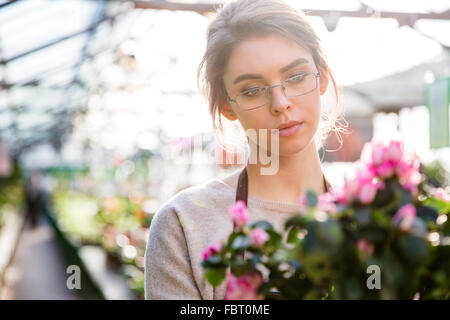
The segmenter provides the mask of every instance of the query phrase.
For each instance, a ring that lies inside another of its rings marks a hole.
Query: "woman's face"
[[[320,95],[326,92],[328,81],[328,75],[321,68],[317,68],[309,51],[293,41],[278,35],[270,35],[245,41],[240,44],[232,50],[224,76],[224,84],[229,97],[233,99],[244,90],[260,86],[276,85],[296,74],[304,72],[321,72],[321,77],[317,79],[318,83],[317,88],[313,91],[304,95],[292,97],[285,97],[281,86],[273,88],[267,104],[263,107],[253,110],[243,110],[233,102],[225,102],[221,111],[224,116],[231,120],[238,119],[244,130],[253,129],[259,134],[259,129],[267,129],[268,150],[271,150],[270,129],[275,129],[282,123],[293,120],[302,122],[298,130],[290,136],[279,136],[279,154],[287,156],[301,151],[311,142],[318,127],[320,116]],[[240,77],[248,74],[257,75],[257,77]],[[237,81],[238,77],[243,80]]]

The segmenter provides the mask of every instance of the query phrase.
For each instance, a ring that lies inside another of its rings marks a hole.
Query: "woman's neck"
[[[260,169],[265,166],[259,163],[247,165],[248,179],[248,195],[254,197],[261,199],[297,203],[300,196],[308,190],[312,190],[317,194],[321,194],[325,192],[323,174],[318,153],[313,140],[307,147],[297,154],[287,157],[279,156],[279,166],[277,172],[272,175],[262,175]]]

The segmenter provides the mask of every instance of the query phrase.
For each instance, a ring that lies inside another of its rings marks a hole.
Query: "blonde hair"
[[[320,40],[313,29],[307,21],[304,13],[292,7],[282,0],[238,0],[229,3],[219,9],[216,17],[210,24],[207,31],[207,41],[206,50],[198,68],[197,78],[200,89],[207,98],[209,103],[209,110],[212,116],[214,130],[226,149],[231,149],[230,144],[224,141],[225,134],[220,109],[227,97],[223,77],[228,60],[232,49],[240,43],[248,39],[273,34],[278,34],[294,41],[300,45],[310,50],[315,64],[321,67],[328,73],[333,85],[335,102],[333,109],[321,112],[321,120],[315,138],[317,149],[321,149],[330,132],[334,130],[341,145],[342,141],[340,133],[345,132],[345,128],[338,125],[340,120],[344,120],[341,113],[339,103],[339,89],[332,72],[329,67],[320,46]]]

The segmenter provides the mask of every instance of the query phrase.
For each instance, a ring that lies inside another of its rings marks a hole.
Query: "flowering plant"
[[[230,209],[234,229],[226,242],[214,244],[205,249],[202,263],[207,280],[215,287],[226,281],[226,299],[450,299],[450,222],[450,197],[444,188],[433,188],[427,184],[420,171],[420,163],[417,157],[406,153],[398,140],[386,143],[372,141],[366,144],[351,176],[346,176],[343,187],[318,196],[309,190],[299,198],[300,209],[287,220],[284,232],[277,232],[268,221],[249,222],[249,212],[244,202],[238,201]]]

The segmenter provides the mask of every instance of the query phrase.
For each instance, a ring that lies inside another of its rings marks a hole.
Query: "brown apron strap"
[[[239,176],[236,192],[236,197],[235,201],[241,200],[244,201],[246,206],[248,207],[248,181],[247,166],[245,166]],[[244,250],[241,254],[242,259],[245,259],[245,253]]]
[[[326,176],[323,176],[324,178],[325,192],[330,192],[332,191],[332,187],[328,180],[324,177]]]
[[[236,193],[236,199],[235,201],[241,200],[245,202],[246,206],[248,206],[247,199],[248,201],[248,181],[247,166],[245,166],[239,176],[237,188]]]

